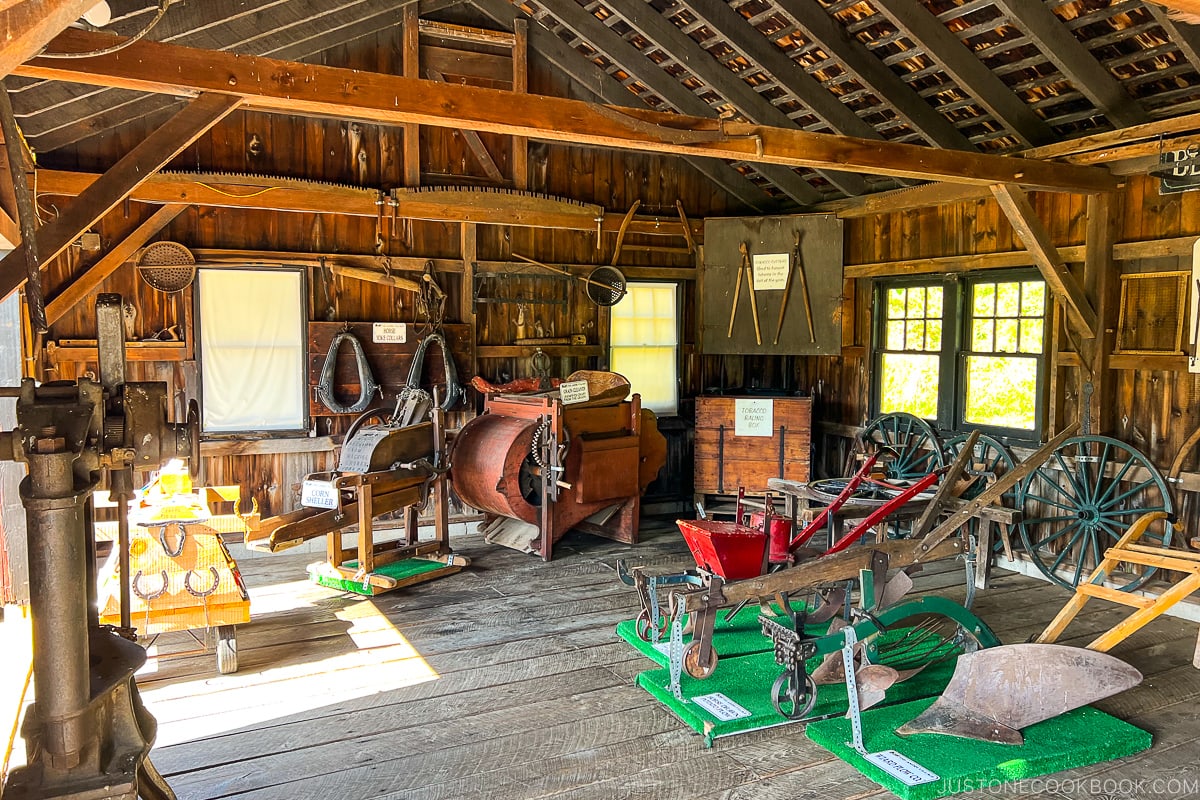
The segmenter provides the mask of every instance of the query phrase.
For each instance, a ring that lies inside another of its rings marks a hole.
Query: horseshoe
[[[213,594],[217,589],[220,584],[220,574],[215,566],[209,566],[209,570],[212,576],[212,584],[208,589],[201,591],[194,589],[191,584],[191,577],[195,571],[190,569],[185,575],[184,580],[185,589],[192,595],[198,598],[206,597]]]
[[[167,525],[163,525],[160,530],[159,537],[160,544],[165,554],[172,558],[177,558],[182,554],[186,537],[186,532],[182,525],[177,523],[176,526],[179,533],[178,546],[174,551],[167,545],[166,536]]]
[[[144,592],[140,587],[140,582],[143,576],[143,571],[139,570],[134,576],[131,583],[131,588],[134,593],[146,603],[166,593],[168,585],[168,579],[167,572],[165,569],[161,571],[161,585],[158,590],[152,593]]]

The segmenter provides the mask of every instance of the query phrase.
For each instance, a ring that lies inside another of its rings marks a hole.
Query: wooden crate
[[[735,494],[740,486],[750,493],[759,494],[766,492],[768,479],[778,477],[799,481],[808,481],[810,472],[811,425],[811,398],[782,397],[778,398],[702,397],[696,399],[696,424],[694,480],[696,494]],[[770,424],[759,426],[759,432],[770,435],[737,435],[739,409],[745,420],[746,401],[770,404]]]

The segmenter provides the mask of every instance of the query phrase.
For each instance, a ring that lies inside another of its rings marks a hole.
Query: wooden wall
[[[238,172],[304,178],[387,190],[403,185],[402,130],[342,121],[235,112],[181,154],[168,168],[181,171]],[[677,220],[677,199],[692,218],[740,211],[723,192],[677,158],[531,142],[529,146],[529,189],[601,205],[610,212],[624,213],[634,201],[641,201],[640,214],[662,214]],[[170,223],[160,236],[194,248],[372,254],[376,237],[376,220],[336,214],[310,214],[192,207]],[[300,481],[305,473],[332,467],[329,436],[343,432],[351,417],[315,419],[311,452],[225,455],[205,459],[207,483],[237,484],[259,501],[264,516],[291,509],[298,501]],[[602,264],[612,257],[615,237],[605,236],[599,249],[593,233],[496,226],[476,227],[477,259],[508,262],[514,252],[551,263]],[[311,318],[324,321],[416,321],[411,294],[331,275],[326,269],[309,267]],[[575,369],[599,367],[607,343],[608,315],[585,298],[580,281],[570,281],[567,305],[530,307],[527,336],[538,321],[547,335],[585,334],[587,347],[553,351],[552,375],[563,377]],[[529,357],[506,348],[517,334],[517,305],[489,304],[476,307],[477,371],[468,364],[457,365],[464,384],[476,372],[494,381],[533,375]],[[423,127],[420,134],[422,183],[479,186],[484,179],[460,131]],[[99,291],[121,293],[138,308],[136,334],[144,339],[174,324],[185,325],[191,290],[174,298],[150,289],[126,263],[104,282]],[[147,119],[43,157],[40,166],[101,172],[140,141],[161,120]],[[461,262],[464,225],[411,220],[384,254]],[[325,54],[328,65],[396,73],[401,72],[401,34],[398,28]],[[198,389],[196,363],[182,355],[171,361],[133,361],[130,379],[168,381],[179,414]],[[94,292],[54,324],[47,341],[94,338]],[[96,226],[107,249],[153,212],[148,205],[125,203]],[[44,284],[51,298],[101,255],[74,249],[49,267]],[[532,53],[529,92],[566,96],[583,92]],[[465,323],[462,297],[471,291],[460,271],[437,276],[448,294],[446,323]],[[694,267],[690,255],[626,249],[621,265]],[[40,379],[72,379],[96,367],[88,361],[64,360],[52,364],[41,349]],[[501,171],[509,175],[512,143],[509,138],[482,134]],[[548,282],[516,279],[507,287],[512,296],[535,297]],[[461,422],[472,414],[477,398],[470,392],[464,409],[451,422]],[[42,205],[51,214],[66,199],[45,197]],[[690,282],[684,288],[684,308],[693,305]],[[512,267],[522,273],[545,275],[534,267]],[[660,237],[642,244],[664,244]],[[687,373],[686,386],[698,381]]]

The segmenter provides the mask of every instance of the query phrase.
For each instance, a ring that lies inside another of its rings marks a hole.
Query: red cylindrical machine
[[[535,524],[539,522],[539,510],[524,494],[521,480],[523,464],[528,475],[530,469],[525,463],[530,457],[532,440],[538,421],[485,413],[464,426],[456,438],[452,455],[452,481],[455,491],[465,503],[479,510]]]

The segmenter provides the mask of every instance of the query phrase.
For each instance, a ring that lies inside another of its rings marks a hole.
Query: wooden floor
[[[522,798],[741,798],[757,800],[888,796],[872,783],[807,740],[798,724],[722,739],[711,749],[633,683],[636,674],[652,665],[613,635],[614,625],[635,611],[635,594],[616,580],[612,562],[623,555],[668,567],[690,562],[673,524],[651,522],[643,526],[643,544],[634,549],[575,533],[559,544],[552,564],[467,537],[454,544],[475,561],[467,572],[370,600],[313,587],[304,580],[305,556],[280,555],[241,563],[253,600],[253,621],[239,630],[240,671],[218,676],[212,653],[160,658],[140,681],[143,696],[162,727],[152,759],[183,800],[226,797],[297,799],[428,798],[498,800]],[[1101,781],[1057,787],[1056,797],[1094,797],[1096,787],[1114,787],[1108,797],[1187,797],[1151,779],[1200,780],[1200,672],[1191,666],[1196,624],[1162,618],[1114,652],[1146,673],[1144,684],[1100,706],[1153,732],[1156,745],[1145,755],[1057,776]],[[1021,642],[1039,631],[1068,597],[1065,591],[1024,576],[1003,574],[977,600],[976,609],[1007,643]],[[1117,620],[1123,612],[1095,600],[1070,630],[1068,643],[1081,645]],[[921,577],[917,587],[962,599],[961,567],[949,563]],[[178,635],[158,641],[163,652],[184,646]],[[1004,790],[1016,796],[1046,787],[1028,785]]]

